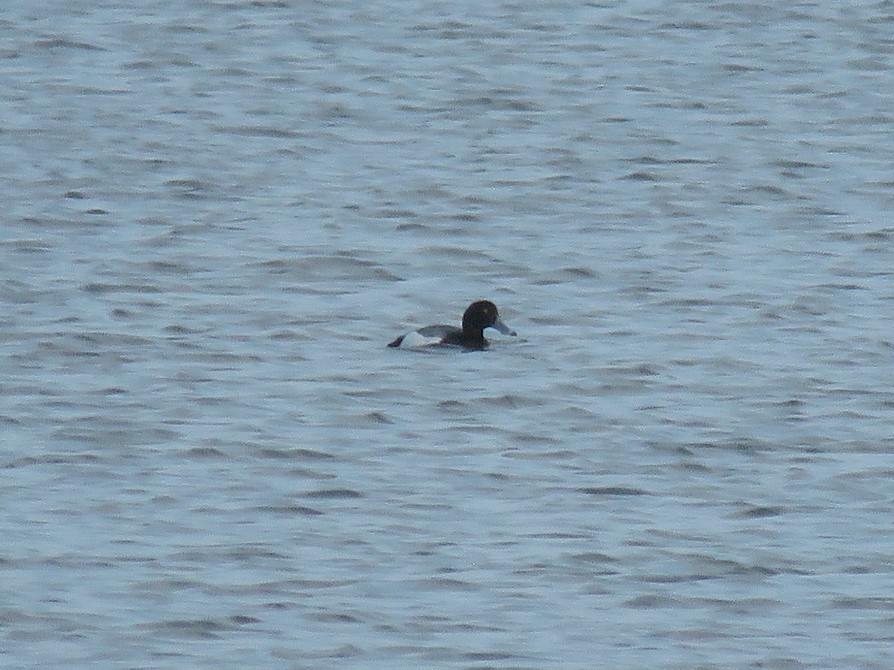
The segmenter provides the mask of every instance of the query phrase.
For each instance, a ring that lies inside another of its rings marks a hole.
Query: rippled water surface
[[[891,668],[894,664],[894,388],[894,172],[894,6],[889,2],[353,3],[194,1],[179,3],[7,2],[0,11],[0,167],[5,179],[0,244],[0,666],[158,668]],[[423,324],[457,322],[468,302],[491,298],[520,337],[495,336],[487,352],[408,352],[384,347],[398,333]]]

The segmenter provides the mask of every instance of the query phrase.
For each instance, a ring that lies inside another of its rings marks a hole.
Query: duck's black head
[[[516,335],[516,333],[503,323],[500,319],[497,307],[494,303],[486,300],[473,302],[466,310],[462,319],[463,334],[468,337],[483,340],[483,332],[485,328],[491,327],[506,335]]]

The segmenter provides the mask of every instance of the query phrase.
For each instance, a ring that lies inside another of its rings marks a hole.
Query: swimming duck
[[[471,349],[481,349],[487,347],[489,343],[485,338],[483,332],[485,328],[493,328],[499,332],[507,335],[516,336],[516,333],[500,320],[498,310],[495,304],[486,300],[472,302],[462,316],[462,328],[446,325],[435,325],[427,326],[400,336],[388,344],[389,347],[414,348],[436,345],[456,345]]]

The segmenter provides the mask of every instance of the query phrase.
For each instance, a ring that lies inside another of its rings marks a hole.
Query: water
[[[892,317],[894,10],[890,2],[765,4],[761,3],[323,3],[194,1],[187,3],[6,3],[0,13],[0,164],[5,182],[0,245],[0,469],[0,667],[455,668],[891,668],[894,611]],[[469,301],[492,298],[519,338],[499,338],[483,353],[394,351],[384,345],[410,326],[457,321]]]

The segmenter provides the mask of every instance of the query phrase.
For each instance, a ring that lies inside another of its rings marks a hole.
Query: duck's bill
[[[503,334],[512,336],[516,336],[518,334],[516,332],[504,324],[502,321],[498,320],[491,327]]]

